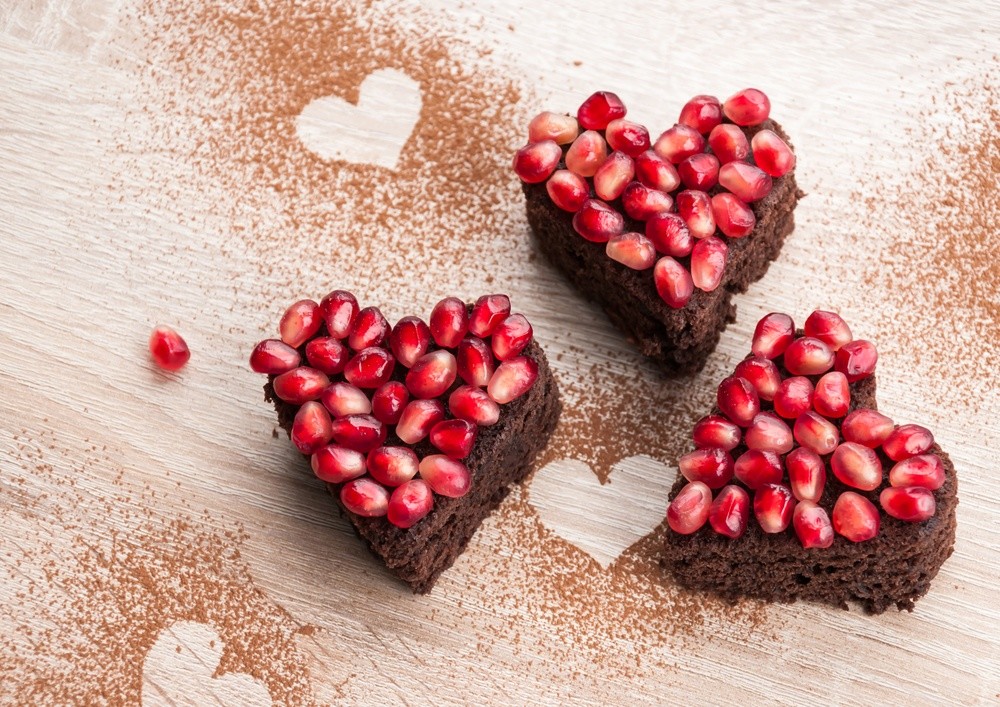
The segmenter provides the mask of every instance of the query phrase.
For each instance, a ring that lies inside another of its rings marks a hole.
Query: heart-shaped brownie
[[[626,108],[616,94],[595,92],[581,105],[575,117],[543,111],[528,126],[528,143],[516,153],[512,165],[523,183],[528,219],[542,250],[584,295],[600,303],[612,321],[669,374],[680,375],[699,371],[718,342],[722,329],[736,317],[732,297],[763,276],[794,226],[793,210],[800,196],[794,177],[795,156],[781,127],[770,118],[770,100],[759,90],[746,88],[722,103],[713,96],[697,95],[682,108],[678,123],[652,141],[646,127],[625,119]]]
[[[439,575],[455,561],[483,520],[507,494],[511,484],[522,479],[553,431],[561,408],[556,383],[526,317],[513,312],[507,295],[487,295],[470,305],[450,296],[435,306],[427,323],[409,315],[391,327],[377,306],[361,309],[351,292],[333,291],[319,303],[306,299],[292,304],[280,321],[280,338],[261,341],[250,356],[251,369],[268,375],[265,397],[275,405],[279,421],[299,451],[310,457],[313,472],[327,484],[357,532],[394,573],[420,594],[429,591]]]
[[[911,424],[898,426],[876,409],[876,347],[866,340],[856,340],[842,318],[832,312],[814,311],[797,332],[790,316],[773,312],[759,320],[750,353],[718,387],[717,408],[694,426],[692,438],[697,449],[679,459],[681,475],[671,491],[667,517],[669,528],[664,562],[683,586],[717,592],[727,598],[754,597],[772,601],[815,600],[845,607],[849,601],[860,602],[869,613],[881,613],[893,605],[910,611],[953,550],[956,529],[957,481],[953,465],[926,428]]]

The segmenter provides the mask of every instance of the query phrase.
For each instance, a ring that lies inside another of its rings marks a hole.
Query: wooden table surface
[[[0,700],[3,704],[622,703],[995,703],[1000,701],[1000,489],[996,461],[1000,432],[995,126],[997,98],[1000,9],[996,2],[822,3],[788,0],[766,3],[297,3],[215,3],[115,0],[0,0],[0,582]],[[960,473],[956,550],[914,612],[873,617],[811,604],[729,606],[678,591],[657,569],[657,539],[673,470],[693,422],[711,403],[715,384],[747,349],[753,324],[766,311],[787,311],[800,319],[816,307],[839,309],[857,334],[880,345],[879,406],[896,419],[930,425]],[[429,596],[412,597],[362,548],[283,435],[245,362],[253,342],[271,333],[288,302],[347,287],[391,318],[426,313],[440,297],[508,290],[551,355],[567,409],[541,469],[499,509]],[[728,94],[749,84],[764,89],[797,150],[802,199],[795,232],[765,278],[737,299],[738,314],[703,373],[685,381],[664,381],[534,252],[517,186],[506,167],[527,116],[545,108],[571,110],[594,89],[613,89],[654,132],[667,128],[686,98],[698,93]],[[925,173],[952,168],[967,185],[970,167],[950,161],[956,140],[985,146],[978,232],[934,206],[961,191],[943,173],[938,200]],[[161,321],[179,328],[194,352],[184,372],[164,376],[147,362],[146,337]]]

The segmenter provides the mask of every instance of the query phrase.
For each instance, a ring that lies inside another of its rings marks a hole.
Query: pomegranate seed
[[[698,289],[708,292],[713,291],[720,285],[724,272],[728,256],[728,246],[719,238],[711,236],[700,240],[694,243],[691,255],[691,271],[693,283]]]
[[[880,504],[887,514],[897,519],[907,522],[922,522],[934,516],[936,509],[936,502],[933,492],[927,488],[917,487],[894,488],[890,487],[883,490],[880,495]]]
[[[391,354],[384,348],[377,346],[361,349],[346,365],[343,372],[344,376],[348,382],[361,388],[370,389],[376,388],[388,381],[394,371],[395,361]]]
[[[338,484],[363,476],[366,472],[365,454],[347,448],[335,445],[328,445],[317,450],[311,457],[311,466],[316,476],[324,482]]]
[[[687,188],[705,191],[715,186],[718,181],[720,167],[718,159],[714,155],[707,153],[698,153],[687,158],[677,166],[678,173],[682,181]]]
[[[834,352],[823,342],[818,339],[807,337],[800,337],[789,344],[784,354],[783,363],[786,369],[794,375],[801,375],[805,376],[822,374],[831,369],[834,361]]]
[[[627,185],[622,195],[622,204],[625,211],[631,218],[642,221],[646,221],[658,214],[670,211],[673,205],[673,199],[667,194],[658,190],[647,187],[636,180]]]
[[[756,326],[752,339],[751,349],[754,355],[762,356],[768,359],[773,359],[783,354],[793,340],[795,332],[794,322],[787,314],[779,313],[769,313],[760,320]]]
[[[822,459],[816,452],[804,447],[797,447],[785,457],[785,464],[793,493],[798,500],[818,503],[824,491],[826,480],[826,470]]]
[[[654,267],[654,283],[660,297],[671,307],[676,309],[684,307],[690,299],[693,292],[694,286],[690,273],[683,265],[670,256],[663,256]]]
[[[318,399],[329,384],[329,378],[324,374],[312,368],[300,366],[277,376],[272,383],[275,394],[282,400],[294,405],[300,405],[312,400]]]
[[[519,356],[502,362],[491,378],[487,387],[488,394],[494,401],[500,404],[505,404],[519,397],[530,389],[538,377],[538,365],[534,360],[523,356]]]
[[[460,386],[449,396],[448,407],[451,414],[457,418],[469,421],[480,426],[489,426],[494,424],[498,421],[500,413],[500,406],[493,401],[485,390],[469,386]]]
[[[760,410],[760,404],[758,395],[754,387],[745,379],[736,376],[732,376],[723,380],[720,384],[717,391],[717,404],[720,410],[733,422],[741,427],[748,427]]]
[[[787,529],[790,524],[795,504],[795,500],[790,489],[782,484],[773,483],[762,486],[755,491],[753,504],[754,514],[762,530],[766,533],[780,533]]]
[[[415,444],[427,436],[434,425],[444,419],[445,413],[443,404],[438,400],[413,400],[404,408],[395,430],[396,436],[406,444]]]
[[[756,390],[760,399],[770,401],[774,399],[781,383],[781,375],[776,365],[773,361],[762,356],[755,356],[742,360],[735,368],[734,375],[741,377],[749,381]]]
[[[708,519],[712,503],[712,493],[708,486],[701,482],[696,481],[686,484],[669,505],[667,511],[667,521],[670,528],[675,532],[686,535],[691,534],[700,529]]]
[[[396,381],[389,381],[377,389],[373,395],[371,401],[372,414],[385,425],[394,425],[398,423],[403,411],[410,399],[409,392],[403,383]]]
[[[348,339],[348,344],[352,350],[359,351],[366,348],[380,346],[386,341],[390,334],[389,324],[381,312],[377,307],[368,307],[360,310]]]
[[[429,433],[429,439],[432,445],[448,456],[455,459],[462,459],[468,456],[472,449],[477,435],[477,426],[465,420],[459,419],[450,419],[436,423]]]
[[[745,432],[745,442],[748,448],[761,451],[772,452],[776,454],[784,454],[790,451],[794,445],[792,431],[784,421],[774,414],[769,412],[761,412],[755,416],[751,424]]]
[[[365,415],[371,413],[372,409],[370,400],[361,389],[349,383],[343,382],[335,382],[323,389],[321,400],[324,407],[336,418],[345,417],[349,415]]]
[[[648,130],[642,125],[623,119],[617,119],[610,122],[607,127],[605,133],[606,140],[611,148],[621,152],[633,158],[641,154],[650,148],[650,138]]]
[[[708,95],[696,95],[682,107],[679,118],[678,123],[692,127],[700,133],[706,135],[711,132],[713,128],[720,124],[722,120],[722,106],[716,97]]]
[[[532,184],[544,182],[556,169],[563,156],[561,147],[554,140],[544,140],[540,142],[527,144],[517,151],[513,159],[513,169],[521,180],[526,183]]]
[[[883,475],[881,463],[876,453],[872,449],[856,443],[844,442],[837,447],[830,460],[830,466],[836,478],[846,485],[865,491],[875,490],[882,482]]]
[[[854,340],[842,346],[836,353],[835,368],[846,375],[849,382],[853,383],[869,376],[874,372],[877,361],[877,350],[873,344],[865,340]]]
[[[316,334],[323,322],[319,305],[312,300],[305,299],[294,303],[285,311],[279,323],[280,339],[293,348],[298,348]]]
[[[814,393],[813,383],[807,378],[799,376],[785,379],[779,385],[773,399],[774,410],[780,416],[787,419],[796,419],[801,415],[811,410]]]
[[[576,118],[551,112],[542,112],[531,120],[528,127],[528,139],[530,143],[537,143],[550,140],[559,145],[571,143],[578,136],[579,128]]]
[[[749,496],[745,490],[735,485],[729,485],[722,488],[711,505],[709,513],[709,522],[714,531],[731,538],[738,538],[744,533],[748,524],[750,508]]]
[[[480,297],[473,306],[469,319],[469,332],[477,337],[489,337],[501,322],[510,314],[511,304],[508,296],[504,294],[495,294]]]
[[[426,353],[431,341],[431,330],[420,318],[409,316],[400,320],[390,334],[390,348],[397,361],[407,368],[411,368],[416,362],[421,357]]]
[[[416,476],[418,469],[419,460],[415,452],[407,447],[391,446],[380,446],[368,452],[366,462],[368,473],[377,481],[385,486],[396,487]]]
[[[574,230],[588,241],[603,243],[624,231],[624,219],[622,215],[600,200],[588,199],[574,216],[572,221]]]
[[[339,340],[332,337],[320,337],[310,340],[306,345],[306,357],[310,366],[329,375],[335,375],[343,370],[349,358],[349,349]]]
[[[337,444],[360,452],[365,453],[384,443],[386,436],[385,427],[373,416],[366,414],[357,414],[335,419],[332,423],[332,435]]]
[[[753,137],[751,143],[754,161],[762,170],[772,177],[780,177],[788,173],[795,167],[796,157],[788,145],[772,130],[759,130]]]
[[[770,109],[770,103],[768,97],[762,91],[752,88],[748,88],[738,92],[726,100],[722,107],[725,116],[734,123],[741,126],[751,126],[760,124],[768,118]]]
[[[748,205],[733,194],[722,192],[712,197],[711,201],[713,217],[718,228],[727,236],[731,238],[741,238],[747,236],[753,231],[756,220],[753,212]]]
[[[486,387],[494,370],[494,358],[491,349],[483,340],[476,337],[470,337],[465,339],[459,344],[457,352],[457,370],[459,377],[471,386]]]
[[[449,351],[441,349],[431,352],[420,358],[407,373],[405,379],[406,387],[415,398],[422,399],[430,399],[439,397],[455,382],[457,374],[457,362],[455,356]]]
[[[379,484],[367,478],[359,478],[346,483],[340,490],[340,500],[345,509],[356,515],[364,517],[378,517],[386,515],[390,496],[387,490]]]
[[[634,166],[632,158],[622,152],[614,151],[601,165],[593,177],[594,191],[599,198],[610,202],[621,196],[629,182],[634,178]]]
[[[589,198],[589,186],[584,178],[566,169],[555,171],[546,184],[546,190],[551,200],[561,209],[573,213],[580,209],[585,201]]]
[[[755,166],[742,162],[729,162],[721,167],[718,172],[718,181],[721,186],[731,192],[743,202],[750,203],[762,199],[772,190],[772,178],[762,170]]]
[[[169,371],[178,371],[190,360],[190,351],[184,339],[173,329],[164,325],[159,325],[153,329],[149,339],[149,350],[155,364],[162,369]]]
[[[822,341],[835,351],[853,339],[851,331],[846,322],[836,313],[820,310],[811,313],[804,323],[804,332],[806,336],[815,338]]]
[[[392,493],[388,502],[387,515],[389,522],[398,527],[405,529],[410,528],[426,516],[433,508],[433,493],[430,487],[423,481],[419,479],[413,479],[397,487]]]
[[[634,163],[636,174],[636,179],[646,187],[667,193],[672,192],[680,185],[680,178],[674,165],[660,157],[650,149],[635,158]]]
[[[868,499],[861,495],[851,491],[845,491],[838,498],[834,505],[832,515],[832,521],[835,532],[853,542],[862,542],[874,538],[878,533],[880,522],[878,510]]]
[[[302,358],[296,350],[277,339],[267,339],[257,344],[250,356],[250,366],[252,370],[258,373],[275,375],[283,373],[299,366]]]
[[[519,355],[529,344],[533,335],[532,327],[526,318],[521,314],[516,313],[507,317],[498,325],[493,334],[491,341],[492,350],[497,359],[505,361]]]
[[[719,489],[726,485],[732,479],[734,471],[734,463],[732,458],[726,450],[719,448],[706,448],[693,451],[681,456],[678,463],[681,474],[689,481],[700,481],[712,489]]]
[[[336,290],[329,293],[320,303],[321,314],[330,336],[341,340],[347,338],[354,326],[359,312],[359,308],[356,298],[352,293],[342,290]]]
[[[876,448],[880,446],[893,430],[894,424],[890,418],[874,410],[868,409],[858,409],[848,414],[841,424],[842,431],[845,441],[857,443],[872,448]]]
[[[814,409],[821,415],[830,418],[840,418],[847,414],[850,404],[850,388],[846,376],[836,371],[832,371],[823,375],[816,384],[813,400]]]
[[[794,509],[792,520],[794,530],[804,548],[829,548],[834,542],[834,529],[828,514],[824,509],[812,501],[807,500],[798,502]]]
[[[589,130],[579,135],[568,149],[565,156],[566,168],[571,172],[581,177],[593,177],[597,171],[607,158],[608,154],[607,145],[600,133]]]
[[[421,460],[419,470],[421,478],[432,488],[434,492],[447,497],[458,498],[464,496],[471,487],[471,476],[466,466],[460,462],[445,455],[430,455]]]
[[[291,430],[291,441],[300,452],[306,455],[310,455],[329,443],[332,434],[331,429],[331,418],[326,409],[319,403],[314,401],[303,404],[296,413]]]
[[[720,448],[728,452],[735,448],[739,444],[741,437],[741,431],[739,427],[729,420],[719,415],[708,415],[697,422],[694,427],[692,433],[693,440],[697,448],[708,448],[715,447]]]
[[[889,475],[890,485],[894,487],[905,487],[909,486],[920,487],[931,490],[938,490],[945,482],[945,471],[940,458],[933,454],[921,454],[898,462],[891,469]]]
[[[836,449],[839,441],[839,432],[836,426],[825,418],[812,411],[807,411],[798,416],[794,424],[793,430],[795,439],[801,445],[821,455],[830,454]]]
[[[737,161],[747,160],[751,153],[750,145],[744,133],[738,126],[730,124],[723,124],[715,127],[711,132],[708,139],[709,146],[722,165]]]
[[[773,452],[750,449],[739,456],[735,461],[734,470],[735,476],[750,489],[754,490],[770,484],[777,484],[781,482],[784,476],[781,458]]]
[[[707,193],[694,190],[686,190],[677,194],[676,201],[678,215],[685,221],[693,236],[697,238],[706,238],[713,235],[717,229],[711,201]]]
[[[677,124],[660,135],[653,147],[653,151],[664,159],[676,165],[693,155],[703,152],[705,145],[705,138],[695,129],[686,125]]]
[[[894,461],[901,461],[926,452],[934,445],[934,437],[930,430],[922,426],[914,424],[905,424],[894,429],[883,442],[883,449],[887,456]]]
[[[582,127],[588,130],[605,130],[611,121],[623,118],[626,113],[626,107],[616,94],[604,91],[597,91],[583,102],[578,110],[577,119]]]
[[[657,258],[656,250],[652,242],[644,235],[633,232],[628,232],[611,238],[606,245],[606,253],[608,257],[634,270],[646,270],[654,266]]]
[[[468,330],[468,310],[464,301],[454,297],[447,297],[436,304],[431,313],[429,321],[429,326],[433,339],[440,348],[455,348],[462,340]]]
[[[691,253],[694,242],[687,224],[680,216],[672,213],[663,213],[655,216],[646,222],[645,235],[658,252],[675,257],[682,257]]]

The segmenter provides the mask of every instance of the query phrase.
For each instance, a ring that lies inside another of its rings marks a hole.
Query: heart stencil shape
[[[216,630],[206,624],[190,621],[179,621],[162,631],[146,657],[143,670],[142,707],[195,706],[208,704],[229,705],[244,707],[270,707],[272,701],[265,686],[247,674],[228,674],[216,676],[224,645]]]
[[[537,472],[529,487],[529,502],[536,509],[545,527],[591,556],[605,569],[615,562],[623,551],[648,534],[663,521],[665,513],[664,500],[676,475],[676,470],[643,454],[620,460],[612,469],[608,482],[602,485],[587,463],[573,459],[555,460]]]
[[[360,86],[358,104],[354,105],[336,96],[327,96],[315,99],[306,106],[296,120],[297,135],[306,148],[326,160],[340,160],[357,164],[368,164],[393,169],[397,168],[401,152],[408,140],[419,118],[422,104],[420,85],[404,73],[390,68],[370,73]]]

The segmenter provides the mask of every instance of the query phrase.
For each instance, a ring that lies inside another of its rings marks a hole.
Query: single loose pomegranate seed
[[[678,173],[685,186],[690,189],[706,191],[715,186],[718,181],[720,169],[719,161],[714,155],[707,153],[698,153],[687,158],[677,166]]]
[[[696,450],[681,456],[678,463],[681,474],[689,481],[700,481],[712,489],[719,489],[729,483],[733,476],[734,470],[734,463],[732,458],[726,450],[719,448],[706,448]]]
[[[529,143],[518,150],[515,154],[512,165],[515,172],[523,182],[531,184],[544,182],[556,169],[563,156],[561,147],[553,140],[544,140],[536,143]]]
[[[835,368],[846,375],[850,383],[869,377],[874,372],[877,362],[877,350],[873,344],[865,340],[854,340],[842,346],[836,353]]]
[[[795,334],[794,322],[789,315],[781,313],[769,313],[759,320],[754,331],[751,348],[753,354],[770,359],[774,359],[782,354],[792,342]]]
[[[501,322],[510,314],[511,304],[508,296],[504,294],[496,294],[479,297],[473,307],[469,317],[469,332],[475,336],[483,338],[490,336]]]
[[[701,482],[695,481],[685,485],[669,505],[667,511],[667,521],[670,528],[675,532],[686,535],[696,532],[707,522],[712,502],[712,493],[708,486]]]
[[[844,442],[837,447],[830,460],[830,466],[836,478],[846,485],[865,491],[875,490],[882,483],[883,475],[882,465],[876,453],[872,449],[856,443]]]
[[[433,508],[433,492],[426,482],[419,479],[413,479],[406,482],[395,489],[389,499],[387,511],[387,515],[389,522],[398,527],[405,529],[410,528],[426,516]]]
[[[369,478],[359,478],[346,483],[340,490],[340,500],[345,509],[356,515],[364,517],[379,517],[387,514],[389,499],[389,492],[382,486]]]
[[[407,404],[402,413],[395,430],[396,436],[406,444],[415,444],[427,436],[434,424],[444,419],[445,413],[444,407],[440,400],[414,400]]]
[[[283,373],[299,366],[301,362],[301,356],[295,349],[276,339],[267,339],[257,344],[250,356],[250,366],[252,370],[258,373],[275,375]]]
[[[407,447],[393,446],[380,446],[368,452],[366,462],[368,473],[378,482],[389,487],[396,487],[416,476],[418,469],[419,460],[415,452]]]
[[[796,502],[791,491],[787,486],[773,482],[756,489],[753,502],[754,514],[762,530],[766,533],[780,533],[787,529],[790,524]]]
[[[578,135],[579,127],[575,117],[550,112],[542,112],[531,120],[528,127],[528,139],[530,143],[536,143],[551,140],[560,145],[571,143]]]
[[[671,307],[676,309],[684,307],[690,299],[694,289],[694,284],[689,271],[681,264],[669,255],[658,260],[654,267],[654,283],[660,297]]]
[[[793,431],[795,439],[801,445],[821,455],[831,454],[836,449],[839,441],[839,432],[836,426],[820,415],[812,411],[808,411],[799,415],[794,424]]]
[[[379,346],[372,346],[361,350],[347,363],[343,371],[343,375],[349,383],[364,389],[374,389],[388,381],[394,370],[395,360],[388,350]]]
[[[731,124],[722,124],[714,127],[708,138],[708,142],[713,154],[718,158],[721,165],[733,162],[746,160],[751,154],[750,145],[744,133],[738,126]]]
[[[828,548],[834,543],[834,531],[832,523],[825,509],[819,506],[813,501],[806,500],[800,502],[795,506],[792,519],[793,527],[803,548]]]
[[[762,199],[772,190],[772,178],[762,170],[755,166],[736,161],[722,165],[718,172],[718,183],[724,188],[730,191],[743,202],[750,203]]]
[[[709,513],[709,522],[714,531],[731,538],[738,538],[744,533],[748,524],[750,509],[749,496],[745,490],[735,485],[729,485],[722,488],[711,505]]]
[[[791,451],[785,458],[785,464],[793,493],[798,500],[818,503],[822,495],[826,481],[826,470],[822,459],[816,452],[804,447],[800,447]]]
[[[622,152],[614,151],[601,165],[593,176],[594,191],[599,198],[606,201],[612,201],[621,196],[629,182],[634,178],[634,164],[632,158]]]
[[[448,403],[448,409],[454,417],[474,423],[480,426],[489,426],[494,424],[498,421],[500,413],[500,406],[491,399],[486,391],[472,386],[461,386],[451,393]]]
[[[718,228],[727,236],[731,238],[741,238],[750,234],[753,230],[757,219],[749,206],[732,193],[721,192],[712,197],[711,201],[713,217]]]
[[[651,143],[649,133],[645,126],[623,119],[618,119],[610,122],[607,127],[605,133],[606,140],[611,148],[621,152],[633,158],[641,154],[650,148]]]
[[[324,407],[336,418],[357,414],[362,415],[371,413],[372,409],[371,402],[365,393],[359,388],[349,383],[339,381],[331,384],[322,391],[321,401]]]
[[[677,124],[662,133],[653,146],[653,151],[664,159],[676,165],[693,155],[703,152],[705,145],[705,138],[695,129],[686,125]]]
[[[611,121],[625,117],[626,108],[620,98],[614,93],[603,91],[598,91],[591,95],[583,102],[578,110],[577,119],[580,125],[588,130],[604,130]]]
[[[661,157],[650,149],[635,158],[634,163],[636,174],[636,179],[646,187],[667,193],[674,191],[680,184],[680,178],[674,165]]]
[[[390,333],[390,347],[394,356],[403,366],[410,368],[426,353],[431,341],[431,330],[424,321],[417,317],[409,316],[401,319]]]
[[[386,436],[386,428],[374,417],[367,414],[357,414],[335,419],[332,423],[332,435],[337,444],[360,452],[365,453],[384,443]]]
[[[522,314],[516,313],[505,318],[495,329],[491,339],[491,345],[493,353],[499,361],[506,361],[519,355],[529,344],[533,335],[532,327],[526,318]]]
[[[728,247],[724,241],[713,236],[695,241],[691,254],[691,272],[693,283],[698,289],[708,292],[713,291],[721,284],[728,256]]]
[[[281,318],[279,325],[280,337],[283,342],[294,348],[298,348],[309,339],[315,335],[323,323],[320,309],[318,304],[312,300],[306,299],[294,303],[287,309]]]
[[[720,102],[715,96],[705,95],[697,95],[688,101],[682,108],[678,119],[678,123],[692,127],[700,133],[706,135],[722,122],[722,108]]]
[[[781,375],[775,363],[769,359],[762,356],[753,356],[742,361],[735,367],[734,374],[749,381],[757,391],[760,400],[773,401],[781,383]]]
[[[808,378],[798,376],[785,379],[781,382],[773,398],[774,411],[780,416],[787,419],[797,419],[801,415],[811,410],[814,393],[814,388],[812,383]]]
[[[880,446],[893,430],[894,424],[892,419],[874,410],[863,408],[849,413],[841,423],[842,431],[845,441],[858,443],[871,448],[876,448]]]
[[[430,455],[421,460],[419,470],[421,478],[439,495],[455,498],[464,496],[471,487],[471,476],[467,468],[463,463],[444,455]]]
[[[911,487],[895,488],[891,487],[883,490],[880,495],[880,504],[887,514],[893,517],[906,522],[922,522],[934,516],[936,509],[936,503],[934,495],[930,489],[919,487]]]
[[[795,155],[787,144],[773,130],[759,130],[753,137],[751,143],[754,161],[760,168],[772,177],[781,177],[794,169],[796,161]]]
[[[352,330],[348,338],[348,346],[356,352],[369,347],[380,346],[386,341],[390,334],[389,324],[381,312],[377,307],[366,307],[359,312]]]
[[[575,231],[587,240],[602,243],[606,242],[612,237],[624,232],[624,217],[601,200],[593,199],[588,199],[574,216],[572,222]]]
[[[565,156],[566,168],[571,172],[581,177],[593,177],[608,156],[607,144],[602,136],[597,132],[588,130],[579,135],[568,149]]]
[[[291,430],[291,440],[295,447],[303,454],[310,455],[329,443],[332,435],[331,418],[324,406],[317,402],[313,401],[302,405],[296,413]]]
[[[832,368],[835,354],[829,346],[820,340],[810,337],[801,337],[792,341],[784,352],[783,363],[786,369],[794,375],[818,375],[824,373]]]
[[[760,124],[768,118],[770,110],[770,103],[768,97],[762,91],[752,88],[748,88],[738,92],[726,100],[722,106],[725,116],[734,123],[741,126],[751,126]]]
[[[809,315],[804,324],[804,332],[805,336],[816,338],[824,342],[834,351],[852,340],[853,336],[847,323],[836,313],[820,310],[816,310]]]
[[[784,454],[790,451],[794,445],[794,441],[792,431],[784,421],[774,414],[769,412],[761,412],[756,415],[745,433],[745,442],[748,448],[761,451],[772,452],[776,454]]]
[[[372,414],[381,422],[386,425],[394,425],[398,423],[403,411],[410,399],[409,392],[403,383],[398,381],[389,381],[377,389],[373,395],[371,401]]]
[[[769,484],[776,484],[781,482],[784,476],[781,458],[773,452],[750,449],[738,457],[734,464],[734,472],[736,477],[749,488],[753,490]]]
[[[331,337],[321,337],[310,340],[306,345],[306,357],[310,366],[329,375],[335,375],[343,370],[349,359],[350,353],[347,347],[338,339]]]
[[[336,445],[328,445],[317,450],[311,457],[311,467],[317,477],[325,482],[339,484],[363,476],[366,472],[366,464],[365,455],[357,451]]]
[[[318,399],[329,384],[329,378],[318,370],[307,367],[300,366],[277,376],[272,383],[275,394],[283,401],[296,405],[300,405],[312,400]]]
[[[430,399],[439,397],[455,382],[457,375],[457,361],[454,355],[449,351],[441,349],[429,353],[420,358],[407,373],[405,379],[406,386],[415,399]]]
[[[468,310],[464,301],[454,297],[447,297],[436,304],[431,313],[429,320],[429,327],[433,338],[437,345],[443,348],[455,348],[462,340],[468,330]]]
[[[654,266],[657,258],[656,249],[651,241],[644,235],[633,232],[630,232],[611,237],[606,246],[606,253],[608,257],[634,270],[646,270]]]
[[[504,360],[498,367],[491,378],[487,387],[487,392],[492,399],[499,404],[505,404],[519,397],[529,390],[538,378],[538,366],[535,360],[522,356]]]
[[[813,400],[814,409],[820,414],[829,418],[840,418],[847,414],[851,400],[849,384],[845,375],[836,371],[832,371],[823,375],[816,384]]]
[[[476,425],[461,419],[449,419],[436,423],[429,433],[429,439],[432,445],[448,456],[455,459],[462,459],[468,456],[472,449],[475,441],[478,429]]]
[[[845,491],[838,498],[834,505],[832,515],[832,522],[835,532],[853,542],[862,542],[874,538],[878,533],[880,522],[878,510],[868,499],[857,493],[850,491]]]
[[[894,429],[883,442],[883,449],[888,457],[894,461],[901,461],[926,452],[934,445],[934,438],[931,431],[922,426],[914,424],[905,424]]]
[[[622,204],[625,211],[631,218],[642,221],[646,221],[658,214],[670,211],[673,205],[673,200],[671,196],[658,190],[649,188],[637,181],[633,181],[628,184],[622,194]]]
[[[561,209],[573,213],[580,209],[585,201],[589,198],[589,186],[584,178],[568,170],[563,169],[555,171],[546,183],[546,190],[551,200]]]
[[[173,329],[162,324],[153,329],[149,339],[149,350],[154,363],[159,367],[168,371],[178,371],[190,360],[190,351],[184,339]]]
[[[718,415],[708,415],[697,422],[694,426],[692,432],[692,437],[696,447],[701,449],[715,447],[720,448],[728,452],[735,448],[739,444],[741,437],[741,431],[739,427],[728,419]]]
[[[898,462],[891,469],[889,475],[890,485],[894,487],[905,487],[910,486],[926,488],[933,491],[939,489],[945,482],[945,473],[943,464],[938,456],[933,454],[921,454]]]
[[[334,290],[321,300],[320,305],[321,314],[330,336],[341,340],[347,338],[353,329],[359,312],[359,308],[356,298],[352,293],[342,290]]]
[[[717,404],[720,410],[733,422],[741,427],[748,427],[760,410],[759,397],[756,390],[748,380],[736,376],[732,376],[723,380],[720,384],[717,391]]]
[[[645,231],[646,236],[658,252],[675,257],[682,257],[691,253],[694,243],[690,230],[684,220],[676,214],[670,213],[663,213],[655,216],[647,221]]]
[[[489,346],[483,340],[476,337],[468,337],[459,344],[456,355],[457,363],[457,370],[459,377],[469,385],[480,387],[486,387],[495,368],[493,354]]]

